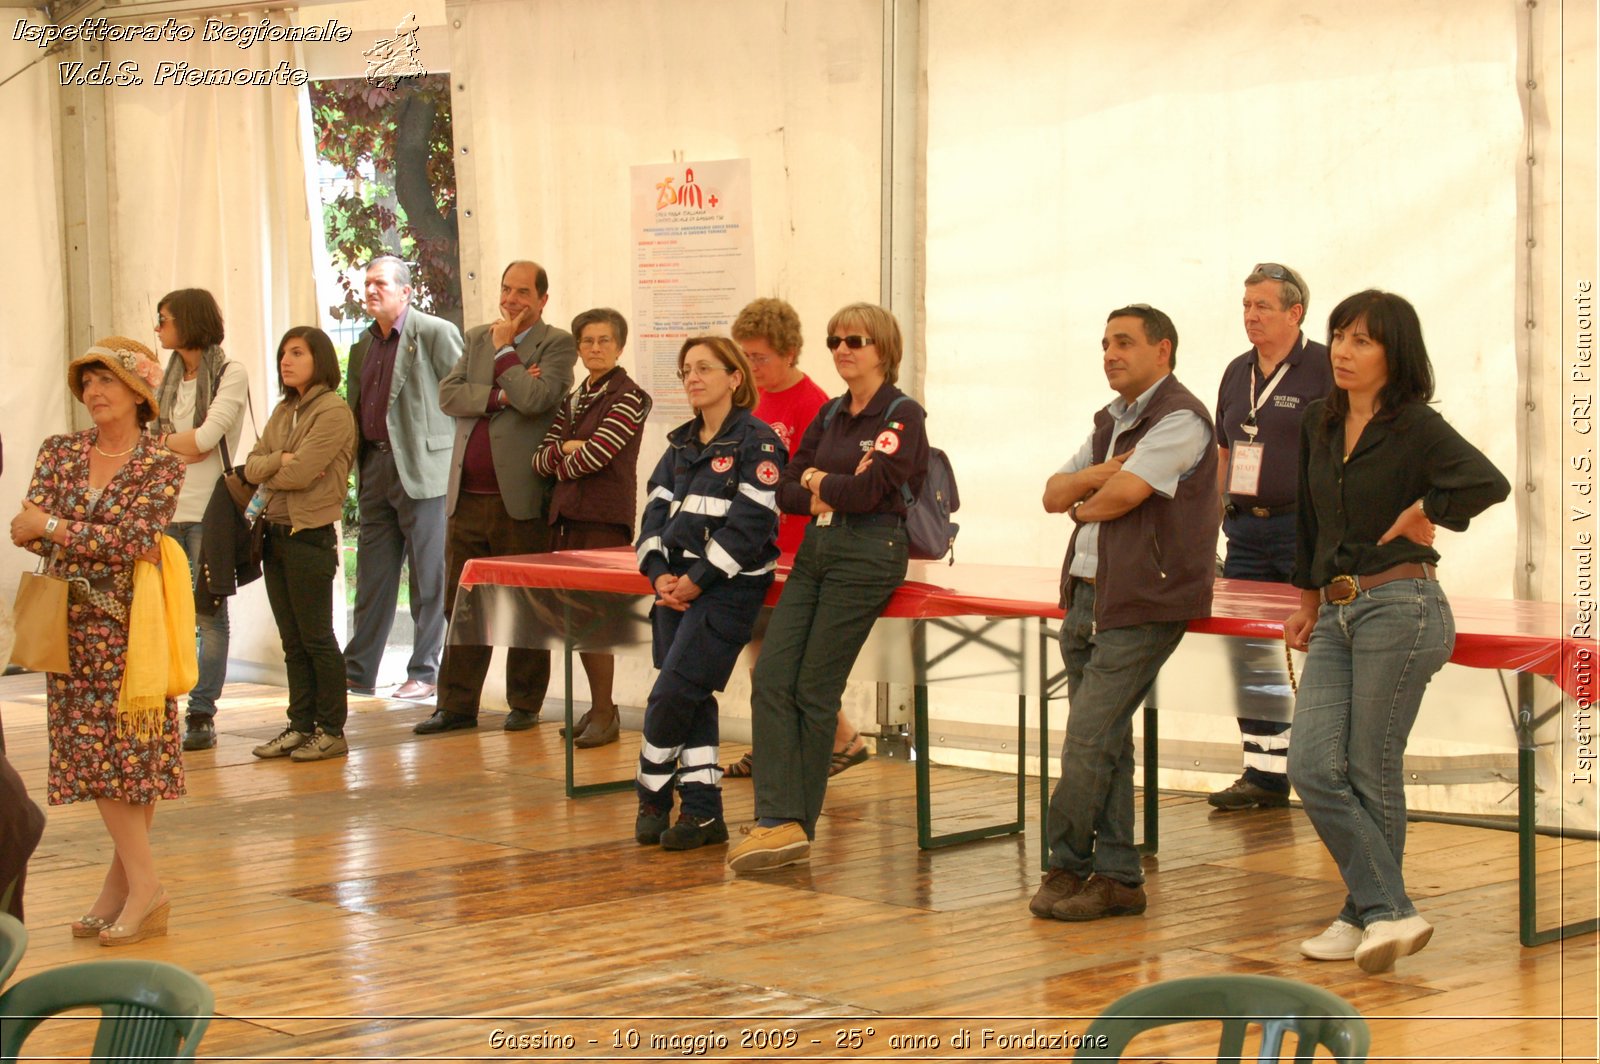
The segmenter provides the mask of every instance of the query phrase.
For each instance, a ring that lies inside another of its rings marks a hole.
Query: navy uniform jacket
[[[668,447],[648,480],[649,489],[636,547],[640,570],[653,583],[663,573],[685,575],[705,592],[725,578],[767,576],[775,571],[779,551],[776,542],[779,516],[775,489],[787,459],[787,449],[772,429],[743,408],[733,408],[715,439],[703,446],[699,443],[700,416],[673,430],[667,437]]]

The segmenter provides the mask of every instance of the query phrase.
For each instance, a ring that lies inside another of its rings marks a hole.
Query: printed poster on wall
[[[749,159],[641,165],[631,167],[631,212],[635,246],[633,266],[634,295],[631,346],[635,349],[639,383],[656,399],[653,414],[663,416],[670,425],[692,414],[676,375],[678,351],[686,337],[710,333],[724,335],[741,309],[755,297],[755,267]]]

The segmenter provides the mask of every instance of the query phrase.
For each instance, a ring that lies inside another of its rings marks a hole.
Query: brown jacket
[[[332,524],[341,517],[356,440],[355,420],[345,401],[322,385],[315,385],[304,395],[284,398],[275,409],[245,464],[245,476],[253,483],[273,491],[262,514],[265,520],[290,525],[295,531]],[[294,454],[293,460],[285,466],[283,452]]]

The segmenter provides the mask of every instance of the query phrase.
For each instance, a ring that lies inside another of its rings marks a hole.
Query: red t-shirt
[[[829,401],[826,393],[803,373],[801,379],[789,388],[775,392],[760,391],[754,415],[771,426],[786,446],[791,458],[818,411]],[[781,520],[778,541],[780,552],[793,555],[800,545],[810,518],[804,515],[784,514]]]

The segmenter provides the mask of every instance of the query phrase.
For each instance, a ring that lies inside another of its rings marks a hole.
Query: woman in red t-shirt
[[[730,331],[749,359],[759,396],[753,415],[771,426],[793,455],[809,425],[829,398],[823,389],[797,367],[802,340],[800,319],[794,308],[783,299],[760,298],[744,307]],[[830,776],[865,760],[868,754],[865,741],[841,709],[838,715]],[[804,515],[784,514],[781,520],[778,543],[781,553],[790,559],[799,547],[810,519]],[[728,778],[747,778],[751,775],[752,753],[748,753],[724,770]],[[760,641],[752,644],[758,657]]]

